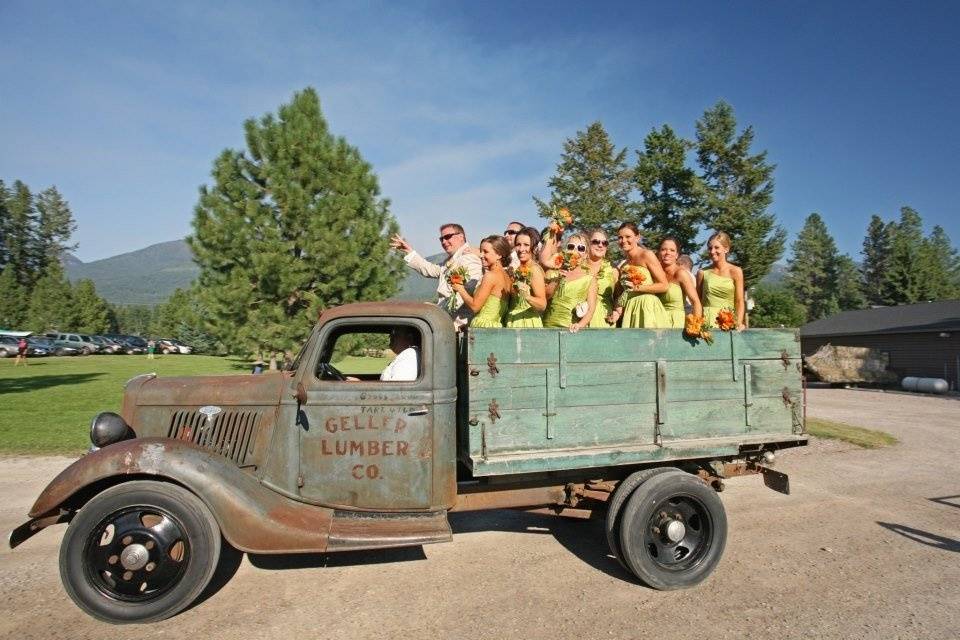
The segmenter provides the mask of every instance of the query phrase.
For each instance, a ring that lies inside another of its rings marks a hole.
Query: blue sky
[[[637,149],[651,128],[666,124],[691,137],[696,119],[720,98],[732,103],[740,124],[756,128],[755,148],[777,164],[774,211],[792,237],[813,210],[822,214],[842,251],[857,254],[871,213],[894,219],[903,204],[919,210],[927,226],[942,224],[956,245],[960,242],[960,217],[957,210],[960,74],[955,43],[960,3],[731,3],[701,2],[604,4],[577,2],[276,3],[0,2],[0,177],[8,183],[19,177],[37,191],[54,183],[68,199],[78,223],[78,258],[89,261],[188,235],[199,186],[208,182],[212,161],[224,147],[243,147],[242,121],[274,110],[305,85],[316,87],[332,131],[347,138],[372,163],[404,233],[427,254],[438,251],[437,224],[461,220],[472,238],[501,230],[510,219],[536,221],[531,195],[545,196],[564,141],[596,119],[603,122],[617,145]]]

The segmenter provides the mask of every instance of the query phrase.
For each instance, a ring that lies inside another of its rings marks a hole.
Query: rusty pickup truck
[[[90,616],[116,623],[156,621],[178,613],[199,596],[215,572],[223,540],[236,549],[255,554],[316,553],[418,545],[451,540],[449,512],[509,508],[583,518],[604,517],[611,554],[648,586],[659,590],[687,587],[703,581],[719,563],[727,536],[726,516],[718,494],[729,477],[761,473],[766,485],[788,494],[788,477],[771,469],[777,450],[806,444],[799,344],[793,330],[751,330],[716,334],[714,344],[685,337],[679,330],[585,330],[575,334],[553,329],[479,329],[456,334],[448,316],[431,305],[412,303],[357,303],[325,311],[289,370],[261,375],[163,378],[147,373],[126,383],[120,413],[99,413],[91,423],[92,449],[50,482],[29,511],[30,520],[9,534],[11,548],[53,523],[69,522],[60,550],[60,572],[67,594]],[[377,352],[397,328],[405,328],[416,355],[416,372],[407,381],[382,381],[379,373],[391,352]]]

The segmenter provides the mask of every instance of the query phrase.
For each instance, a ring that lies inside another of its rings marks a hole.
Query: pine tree
[[[72,294],[72,330],[84,333],[97,334],[108,333],[111,325],[108,305],[101,297],[97,295],[93,281],[89,279],[81,279],[74,284]]]
[[[885,223],[878,215],[873,215],[868,226],[861,253],[863,259],[860,269],[862,291],[867,303],[871,305],[884,305],[893,304],[886,286],[888,272],[891,255],[890,251],[892,232],[892,225]]]
[[[0,308],[0,328],[18,330],[23,326],[26,319],[28,301],[27,292],[17,280],[16,274],[12,265],[7,265],[0,273]]]
[[[838,257],[836,245],[818,213],[812,213],[807,218],[792,247],[792,256],[788,261],[786,285],[798,303],[805,307],[808,321],[816,320],[835,313],[840,310],[837,287],[838,278],[837,265]]]
[[[629,196],[631,189],[631,172],[625,163],[626,149],[617,150],[610,139],[602,124],[598,121],[589,125],[586,131],[578,131],[575,136],[564,141],[564,150],[554,176],[550,180],[551,196],[548,202],[534,198],[541,216],[546,218],[550,216],[553,207],[568,207],[575,219],[575,225],[583,230],[602,226],[609,234],[620,222],[635,219],[629,208]]]
[[[713,228],[727,232],[733,241],[731,258],[743,268],[745,286],[750,287],[764,277],[783,253],[786,236],[785,231],[777,225],[774,214],[767,211],[773,196],[773,173],[775,166],[766,161],[766,151],[751,156],[750,150],[754,137],[753,128],[748,126],[738,136],[732,106],[721,101],[706,111],[696,125],[696,150],[705,188],[706,219]]]
[[[44,269],[48,263],[54,260],[61,261],[63,253],[76,248],[76,244],[69,244],[69,240],[76,228],[76,224],[73,218],[69,205],[53,185],[41,192],[36,199],[36,209],[38,213],[36,236],[37,255],[35,258],[38,268]]]
[[[59,330],[64,331],[72,329],[74,324],[74,318],[71,287],[64,275],[62,268],[59,263],[51,263],[45,272],[37,281],[31,292],[26,321],[27,327],[34,332],[42,332],[48,330]]]
[[[960,260],[957,253],[944,229],[938,225],[933,228],[931,233],[924,241],[921,253],[921,269],[925,276],[923,281],[924,289],[923,298],[929,300],[946,300],[960,297]]]
[[[841,311],[860,309],[867,307],[866,300],[862,291],[859,272],[856,264],[852,258],[846,254],[838,255],[835,263],[837,303]]]
[[[166,302],[156,307],[150,331],[154,335],[174,338],[192,346],[195,353],[219,353],[223,348],[205,326],[209,323],[209,315],[201,303],[196,289],[185,290],[177,289]]]
[[[923,267],[924,239],[922,229],[922,220],[919,214],[911,208],[906,206],[901,208],[900,220],[892,226],[892,233],[890,247],[890,259],[885,273],[883,286],[885,297],[890,304],[910,304],[925,301],[926,289],[925,278],[929,275]]]
[[[755,328],[798,327],[806,322],[806,310],[789,291],[781,287],[774,287],[761,284],[753,288],[752,295],[755,305],[749,316],[750,326]]]
[[[19,283],[28,289],[32,287],[39,272],[36,256],[36,229],[37,215],[33,196],[26,184],[17,180],[7,201],[8,224],[5,237],[9,264],[12,264]]]
[[[644,151],[637,151],[637,163],[634,173],[635,183],[642,200],[636,205],[639,212],[640,225],[651,237],[648,245],[655,247],[663,236],[672,235],[679,241],[681,252],[688,254],[697,252],[697,237],[704,220],[704,191],[702,182],[693,169],[688,167],[686,157],[688,150],[692,149],[693,143],[680,137],[667,124],[658,129],[654,129],[644,138]]]
[[[202,187],[189,242],[201,271],[197,280],[204,305],[210,312],[213,331],[234,353],[284,350],[305,339],[321,308],[355,301],[384,299],[398,291],[403,264],[389,248],[389,236],[399,229],[379,191],[377,178],[356,148],[329,132],[316,92],[308,87],[273,114],[245,122],[247,152],[225,149],[213,164],[214,185]]]
[[[116,332],[120,334],[142,336],[148,335],[153,322],[154,308],[141,305],[118,305],[113,307],[113,314],[116,320]]]
[[[0,268],[6,267],[10,260],[10,256],[8,246],[8,238],[12,222],[11,215],[8,209],[8,206],[11,195],[4,182],[0,179]]]

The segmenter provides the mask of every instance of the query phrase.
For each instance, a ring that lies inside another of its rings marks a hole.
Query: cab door
[[[415,318],[343,318],[322,327],[313,361],[298,374],[304,392],[297,419],[300,447],[299,493],[303,500],[329,506],[377,510],[416,510],[429,508],[431,501],[433,458],[433,378],[431,369],[433,342],[429,324]],[[384,382],[378,377],[395,355],[386,347],[391,329],[401,325],[413,329],[419,337],[417,376],[415,380]],[[337,379],[339,372],[350,379]]]

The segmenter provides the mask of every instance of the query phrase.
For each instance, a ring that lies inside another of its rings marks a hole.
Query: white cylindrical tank
[[[907,391],[926,393],[940,394],[947,393],[949,386],[946,380],[935,378],[928,378],[908,376],[903,378],[901,382],[902,388]]]

